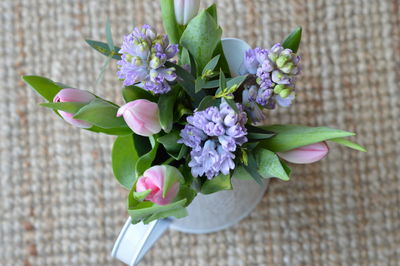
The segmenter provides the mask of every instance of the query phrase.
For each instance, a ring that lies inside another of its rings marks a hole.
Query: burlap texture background
[[[226,36],[246,39],[251,45],[267,47],[280,40],[297,24],[304,28],[301,50],[303,71],[299,84],[298,102],[290,109],[281,109],[270,113],[270,122],[324,125],[354,131],[360,134],[354,139],[370,150],[365,154],[332,145],[330,156],[321,162],[311,165],[294,167],[293,179],[289,182],[273,181],[259,207],[244,221],[228,230],[208,235],[190,235],[168,231],[145,258],[142,265],[400,265],[400,259],[400,103],[399,89],[400,59],[399,0],[353,0],[349,1],[297,0],[283,1],[219,0],[219,19]],[[121,103],[120,84],[115,75],[115,62],[100,85],[95,86],[95,81],[104,57],[89,48],[83,41],[85,37],[104,40],[104,27],[107,16],[111,19],[113,34],[116,43],[136,25],[147,23],[162,29],[158,1],[42,0],[1,0],[0,5],[0,111],[0,162],[1,166],[0,201],[0,265],[121,265],[110,257],[111,248],[126,218],[125,207],[126,191],[120,188],[113,177],[110,162],[110,153],[113,137],[94,134],[70,127],[48,110],[37,106],[41,99],[19,79],[21,75],[36,74],[92,91],[99,95]],[[203,6],[212,2],[204,1]]]

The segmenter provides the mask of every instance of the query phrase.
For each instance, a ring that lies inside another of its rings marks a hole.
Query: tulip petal
[[[248,44],[244,41],[239,39],[233,38],[226,38],[222,40],[222,45],[225,57],[227,61],[232,77],[245,74],[246,72],[245,66],[244,64],[245,52],[249,49],[251,49],[250,45]]]
[[[299,164],[307,164],[319,161],[327,155],[329,151],[329,149],[326,143],[324,142],[318,142],[320,143],[316,143],[297,148],[289,151],[283,152],[277,152],[278,156],[287,161],[292,163]]]

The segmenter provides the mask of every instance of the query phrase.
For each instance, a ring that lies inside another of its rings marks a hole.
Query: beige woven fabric
[[[399,83],[400,69],[400,17],[398,0],[295,0],[285,1],[263,0],[218,0],[219,16],[225,36],[243,38],[252,45],[267,47],[280,40],[296,25],[302,25],[304,29],[301,49],[303,73],[298,83],[298,102],[291,108],[270,112],[270,122],[324,125],[354,131],[360,135],[353,139],[370,149],[367,155],[331,144],[331,155],[322,162],[305,166],[293,166],[294,176],[290,182],[273,181],[259,207],[244,221],[228,230],[208,235],[191,235],[168,231],[146,256],[142,265],[400,265],[400,259],[400,108]],[[37,74],[93,91],[99,95],[121,103],[120,84],[115,75],[115,62],[100,85],[94,85],[104,57],[87,47],[83,41],[85,37],[103,40],[106,17],[110,17],[116,44],[135,25],[146,23],[162,28],[158,1],[52,0],[1,0],[0,5],[0,128],[0,265],[121,265],[110,257],[111,248],[126,218],[125,203],[126,192],[114,182],[110,162],[110,151],[114,137],[92,134],[69,126],[49,111],[37,106],[42,99],[20,81],[20,75]],[[204,1],[203,6],[212,2]]]

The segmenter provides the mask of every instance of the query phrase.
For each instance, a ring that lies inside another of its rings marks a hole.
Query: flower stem
[[[175,160],[173,159],[175,158],[171,157],[169,158],[161,164],[166,165],[167,165],[173,161]]]

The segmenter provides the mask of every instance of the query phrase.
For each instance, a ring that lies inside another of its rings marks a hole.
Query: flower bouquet
[[[112,151],[112,168],[117,181],[128,190],[128,210],[132,223],[149,223],[155,220],[170,217],[182,218],[187,215],[187,207],[199,193],[209,194],[232,189],[232,179],[250,179],[262,185],[264,179],[273,178],[289,181],[290,169],[286,162],[304,164],[318,161],[328,154],[327,140],[361,151],[365,151],[363,147],[345,138],[356,134],[350,132],[324,127],[311,127],[296,125],[268,125],[269,110],[290,106],[301,91],[294,85],[301,72],[301,59],[298,53],[302,31],[299,26],[282,41],[269,48],[252,48],[244,41],[237,39],[221,39],[222,30],[218,23],[217,10],[215,4],[199,12],[199,0],[161,0],[162,15],[165,34],[159,34],[149,24],[137,27],[123,39],[121,47],[115,46],[111,34],[109,22],[106,26],[106,42],[86,40],[91,47],[106,56],[106,64],[115,59],[118,66],[117,75],[123,85],[122,94],[125,104],[120,106],[90,92],[37,76],[24,76],[23,80],[47,100],[42,106],[52,109],[69,124],[89,131],[117,136]]]

